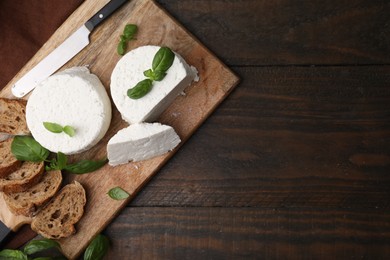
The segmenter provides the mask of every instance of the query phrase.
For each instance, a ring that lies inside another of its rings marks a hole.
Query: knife
[[[100,10],[94,15],[82,26],[66,39],[65,41],[49,54],[40,62],[13,85],[12,90],[12,94],[17,97],[23,97],[36,87],[41,82],[54,73],[84,48],[89,44],[89,36],[92,31],[113,13],[125,3],[129,0],[111,0]]]
[[[26,217],[22,215],[18,215],[16,216],[11,213],[8,208],[4,200],[3,195],[0,191],[0,251],[2,247],[2,246],[5,242],[6,238],[9,236],[12,231],[16,231],[25,224],[27,224],[31,223],[32,219],[30,217]]]

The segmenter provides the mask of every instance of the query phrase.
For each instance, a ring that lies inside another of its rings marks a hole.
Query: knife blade
[[[101,9],[95,14],[83,25],[72,34],[62,43],[33,68],[15,83],[11,89],[13,95],[20,98],[26,95],[31,91],[40,83],[55,72],[71,59],[89,44],[89,36],[92,31],[125,3],[129,0],[111,0]]]

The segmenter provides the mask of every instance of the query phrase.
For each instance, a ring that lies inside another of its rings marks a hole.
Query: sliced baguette
[[[3,178],[7,176],[19,168],[21,164],[21,161],[19,161],[15,158],[11,152],[11,146],[13,139],[14,138],[12,138],[0,142],[0,178]]]
[[[8,194],[4,193],[4,199],[7,205],[11,212],[17,215],[32,216],[36,213],[39,207],[43,205],[47,202],[56,194],[59,189],[61,185],[62,180],[62,176],[61,171],[53,171],[45,172],[41,180],[37,184],[22,192],[12,193]]]
[[[31,228],[36,232],[46,238],[53,239],[57,239],[67,237],[75,233],[76,231],[74,224],[78,222],[84,213],[84,207],[86,203],[86,196],[85,191],[81,184],[77,182],[67,185],[45,206],[37,213],[31,224]]]
[[[20,99],[12,99],[0,98],[0,133],[4,133],[12,135],[28,135],[30,132],[27,127],[26,118],[25,114],[27,101]]]
[[[26,162],[28,161],[22,163],[21,167],[4,178],[0,178],[0,191],[3,191],[5,193],[10,193],[21,192],[38,183],[41,178],[44,171],[44,162],[40,162],[36,163],[32,162]]]

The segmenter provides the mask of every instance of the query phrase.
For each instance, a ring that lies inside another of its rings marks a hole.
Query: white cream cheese
[[[121,58],[115,67],[111,76],[111,93],[113,100],[123,119],[130,124],[142,122],[154,122],[158,117],[187,86],[193,81],[198,79],[196,69],[189,66],[179,54],[175,53],[175,58],[165,77],[162,81],[154,81],[153,86],[151,91],[143,97],[139,99],[132,99],[127,96],[128,89],[132,88],[140,81],[146,78],[142,72],[151,68],[154,56],[160,48],[159,46],[142,46],[131,51]]]
[[[137,161],[146,160],[163,154],[175,148],[180,142],[180,138],[176,133],[172,127],[158,123],[137,123],[131,125],[128,127],[121,130],[109,140],[107,147],[107,152],[110,165],[114,166],[132,161]]]
[[[72,154],[84,151],[90,148],[98,142],[104,136],[108,129],[111,121],[111,107],[110,100],[104,87],[96,75],[90,73],[86,67],[75,67],[53,75],[37,86],[27,102],[26,113],[27,124],[34,138],[44,147],[53,152],[62,152],[66,154]],[[43,126],[43,122],[57,123],[63,126],[68,125],[75,129],[75,135],[71,137],[64,133],[53,133],[49,131]]]

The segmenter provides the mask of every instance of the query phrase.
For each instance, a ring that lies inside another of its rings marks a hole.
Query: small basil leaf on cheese
[[[11,151],[14,156],[19,160],[23,161],[27,161],[38,162],[46,160],[50,153],[47,149],[43,147],[36,141],[32,137],[28,136],[15,136],[13,141],[11,145]]]
[[[64,132],[71,137],[73,137],[75,134],[75,129],[72,127],[68,125],[66,125],[63,129]]]
[[[87,160],[83,160],[73,164],[66,165],[64,168],[64,170],[66,170],[72,173],[77,174],[82,174],[92,172],[97,170],[106,164],[108,160],[106,159],[102,160],[95,161]]]
[[[43,122],[44,127],[49,131],[55,133],[59,133],[63,132],[63,127],[60,125],[56,123],[48,122]]]
[[[154,74],[152,69],[149,69],[143,72],[144,76],[149,78],[152,79],[153,79]]]
[[[119,187],[116,187],[109,190],[108,194],[112,199],[117,200],[122,200],[128,198],[130,196],[126,191]]]
[[[157,52],[154,57],[152,64],[152,67],[153,71],[161,71],[165,72],[166,71],[172,66],[175,56],[175,55],[170,48],[166,47],[161,47]]]
[[[138,82],[136,86],[132,88],[127,91],[127,96],[133,99],[137,99],[141,98],[151,91],[153,81],[150,79],[145,79],[139,82]]]
[[[153,80],[156,81],[161,81],[167,74],[166,72],[157,70],[153,72]]]

